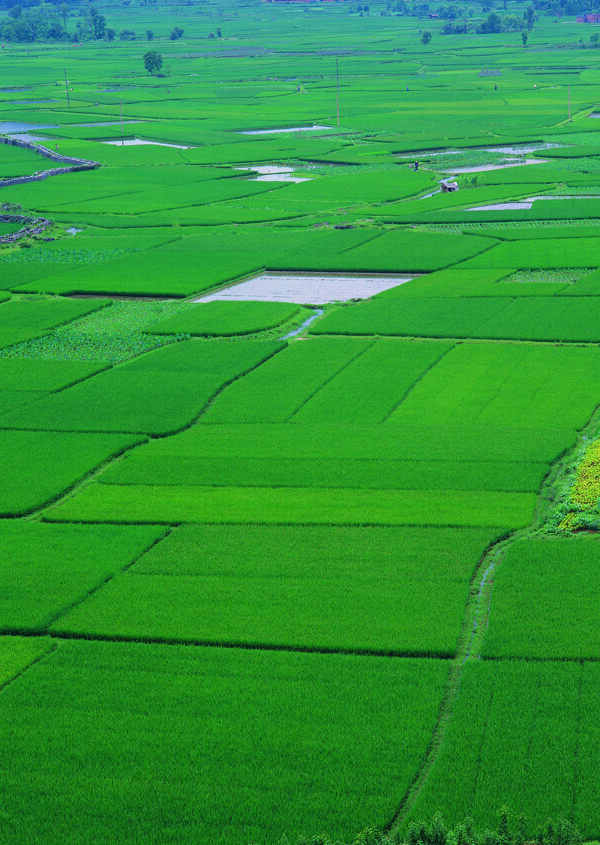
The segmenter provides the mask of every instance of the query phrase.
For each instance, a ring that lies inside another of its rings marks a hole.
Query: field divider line
[[[197,521],[184,520],[180,517],[172,519],[139,519],[124,521],[100,518],[68,518],[49,521],[64,524],[81,525],[94,524],[119,526],[128,525],[160,525],[169,526],[192,525],[244,526],[267,525],[271,527],[313,527],[317,525],[321,527],[336,527],[391,528],[405,527],[412,528],[420,528],[481,529],[481,524],[476,523],[472,524],[407,522],[403,522],[333,521],[314,522],[308,521],[291,522],[281,521],[274,522],[254,521],[250,519],[239,520],[225,519],[217,523],[212,519]],[[106,484],[105,487],[115,486],[121,487],[130,485],[116,485]],[[484,528],[502,528],[499,526],[488,526]],[[43,512],[41,516],[42,521],[48,521],[44,519]],[[56,501],[52,506],[60,504]],[[457,657],[453,651],[452,657]],[[328,488],[336,490],[341,488]],[[179,485],[170,485],[174,487]]]
[[[399,651],[393,650],[327,646],[314,646],[213,639],[207,640],[192,638],[162,637],[120,634],[87,633],[64,630],[41,631],[33,628],[23,628],[6,626],[0,629],[0,636],[17,636],[31,638],[49,637],[55,640],[74,640],[96,642],[133,643],[151,645],[187,646],[197,648],[217,648],[242,650],[349,656],[364,657],[368,658],[409,659],[452,660],[452,656],[444,653]],[[75,601],[74,606],[81,602]]]
[[[148,438],[152,436],[148,432],[138,431],[127,431],[111,429],[109,430],[85,429],[44,428],[37,428],[13,425],[9,426],[2,426],[0,423],[0,431],[10,431],[42,433],[61,433],[72,434],[93,435],[97,434],[102,435],[115,435]],[[26,403],[22,408],[28,407]]]
[[[23,666],[0,684],[0,695],[9,686],[19,678],[33,666],[57,650],[57,643],[51,642],[48,648],[33,658],[30,662]],[[48,638],[45,634],[39,634],[34,635],[39,638]]]
[[[173,526],[167,526],[161,535],[153,540],[118,571],[109,574],[101,581],[92,587],[81,596],[75,599],[53,615],[46,623],[44,630],[45,635],[50,634],[50,628],[54,623],[67,614],[73,609],[86,601],[106,585],[117,577],[122,575],[131,568],[144,556],[151,550],[165,539],[175,530]]]
[[[161,438],[173,436],[191,428],[193,425],[197,424],[200,418],[211,406],[220,394],[228,387],[236,381],[257,369],[278,354],[279,354],[287,348],[287,343],[280,348],[276,349],[260,361],[241,372],[233,376],[215,390],[192,420],[180,428],[165,435],[154,435],[158,438]]]
[[[83,486],[91,482],[105,466],[119,459],[127,452],[147,442],[147,438],[136,443],[123,447],[112,454],[99,464],[78,478],[54,496],[46,500],[40,505],[20,513],[6,513],[0,517],[0,521],[4,519],[21,519],[28,521],[37,519],[45,509],[59,504],[66,498],[74,494]]]
[[[308,396],[300,404],[288,417],[281,421],[283,424],[290,422],[295,415],[312,399],[324,388],[330,383],[353,363],[371,349],[377,342],[377,338],[373,338],[371,342],[366,345],[362,350],[355,354],[323,382]]]
[[[469,595],[465,609],[462,628],[457,645],[457,650],[452,660],[447,683],[440,705],[437,721],[420,769],[416,773],[401,802],[385,829],[391,831],[399,827],[406,815],[413,806],[438,758],[453,712],[454,705],[458,695],[472,635],[477,589],[481,581],[481,571],[485,568],[488,557],[504,537],[500,537],[491,543],[482,555],[471,578]]]
[[[422,379],[447,355],[457,346],[454,342],[450,347],[441,353],[416,379],[413,383],[404,393],[398,401],[384,417],[380,420],[380,424],[387,422],[392,415],[401,405]]]
[[[216,390],[193,419],[180,428],[165,434],[157,434],[121,432],[126,435],[143,438],[138,442],[124,448],[117,453],[109,457],[99,465],[95,467],[53,498],[25,514],[17,514],[16,518],[22,517],[35,518],[39,517],[46,508],[57,506],[80,491],[84,487],[94,481],[109,466],[140,445],[144,445],[156,439],[161,439],[173,436],[192,427],[215,399],[229,384],[260,366],[272,357],[287,347],[284,346],[280,349],[276,349],[267,357],[243,372],[236,375]],[[172,525],[178,521],[161,521],[153,524]],[[96,433],[94,432],[78,432],[82,433]]]
[[[364,338],[368,337],[387,338],[407,340],[416,340],[424,342],[435,342],[444,341],[455,344],[461,343],[478,344],[506,344],[536,346],[583,347],[591,347],[596,348],[600,346],[600,341],[572,340],[548,339],[544,340],[519,338],[501,338],[481,336],[467,336],[429,335],[372,333],[372,332],[357,333],[349,332],[320,332],[319,337],[341,337]],[[578,295],[578,299],[587,295]]]
[[[344,255],[364,246],[383,236],[385,234],[385,230],[381,231],[376,230],[371,236],[367,238],[359,244],[348,247],[340,252],[339,255]],[[395,201],[389,201],[392,202],[397,202]]]

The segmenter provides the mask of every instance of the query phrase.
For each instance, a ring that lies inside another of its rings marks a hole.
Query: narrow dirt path
[[[390,831],[400,827],[417,799],[436,761],[453,713],[454,704],[459,693],[464,667],[468,660],[480,659],[481,651],[488,625],[493,591],[495,573],[509,547],[521,539],[542,533],[554,500],[554,491],[559,487],[574,459],[582,457],[585,445],[600,431],[600,406],[598,406],[585,426],[579,433],[575,444],[556,459],[543,482],[534,519],[530,525],[500,538],[491,545],[481,558],[471,581],[471,592],[466,607],[456,656],[450,667],[447,687],[442,700],[435,729],[422,765],[386,829]]]

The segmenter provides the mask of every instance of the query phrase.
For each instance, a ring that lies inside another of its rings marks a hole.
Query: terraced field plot
[[[458,3],[454,22],[443,7],[396,4],[213,2],[98,6],[117,38],[18,44],[9,34],[35,13],[0,13],[0,130],[43,132],[46,153],[0,143],[2,237],[43,215],[53,224],[38,235],[0,245],[0,723],[2,841],[22,843],[138,841],[276,845],[323,833],[335,842],[375,843],[368,827],[405,835],[409,823],[441,812],[452,826],[471,815],[480,829],[495,828],[500,805],[527,816],[530,833],[549,816],[571,818],[589,841],[600,837],[596,782],[600,759],[598,723],[598,593],[600,341],[599,154],[596,52],[588,26],[539,4],[524,46],[522,2],[484,11]],[[33,181],[18,179],[49,168],[55,152],[101,166]],[[163,55],[162,76],[146,74],[141,56],[149,48]],[[68,9],[67,30],[89,26],[88,13],[76,4]],[[504,32],[475,32],[491,11],[499,16]],[[442,192],[439,182],[454,172],[459,191]]]

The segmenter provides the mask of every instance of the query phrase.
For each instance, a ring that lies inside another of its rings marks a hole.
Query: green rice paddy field
[[[96,169],[15,184],[4,183],[54,166],[36,152],[0,142],[0,199],[7,213],[50,219],[51,228],[0,248],[0,843],[172,842],[275,845],[321,834],[348,844],[367,828],[399,832],[439,811],[452,826],[469,815],[481,829],[495,825],[500,805],[525,815],[531,832],[549,817],[571,818],[588,841],[600,838],[600,536],[600,464],[587,461],[584,505],[578,473],[587,448],[600,437],[600,84],[600,57],[587,24],[540,9],[525,47],[517,31],[475,34],[487,11],[456,3],[468,33],[445,35],[439,5],[372,3],[206,1],[101,4],[110,27],[135,31],[137,40],[4,44],[0,54],[0,135],[32,127],[52,151],[101,163]],[[274,281],[282,292],[246,296],[229,283]],[[141,56],[151,47],[165,58],[161,77],[146,74]],[[495,11],[522,19],[526,4],[510,0]],[[452,175],[460,190],[442,194],[439,182]],[[364,278],[389,281],[380,293],[364,287]],[[12,234],[23,224],[8,218],[0,235]]]

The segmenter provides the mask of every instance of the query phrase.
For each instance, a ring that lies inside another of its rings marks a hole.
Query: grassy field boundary
[[[600,423],[600,406],[597,406],[587,423],[579,432],[575,443],[555,460],[545,478],[539,495],[537,511],[531,524],[525,528],[515,530],[493,542],[481,558],[472,578],[470,595],[466,606],[457,655],[451,663],[447,687],[441,702],[438,720],[422,766],[386,829],[392,831],[402,828],[403,821],[413,806],[436,762],[453,714],[453,707],[459,693],[464,668],[467,661],[480,659],[481,649],[487,629],[491,607],[495,572],[509,546],[523,538],[536,535],[544,530],[544,523],[554,500],[553,492],[560,486],[566,471],[576,457],[583,455],[582,445],[588,441],[590,433],[596,432]]]
[[[353,363],[361,357],[376,344],[377,340],[373,338],[373,341],[354,355],[343,364],[338,370],[333,373],[309,395],[301,403],[288,417],[283,420],[284,423],[290,422],[297,413],[312,399],[324,388],[346,369]]]
[[[132,567],[138,560],[166,538],[174,528],[166,527],[164,531],[139,552],[121,569],[111,573],[98,583],[90,588],[87,592],[59,610],[49,619],[46,625],[46,630],[49,630],[56,621],[69,612],[75,607],[85,601],[118,575],[122,574]]]
[[[454,349],[454,344],[451,344],[447,349],[440,354],[438,358],[429,365],[417,378],[403,394],[398,401],[382,419],[380,423],[385,423],[402,404],[419,383],[434,367],[438,365],[440,361]]]

